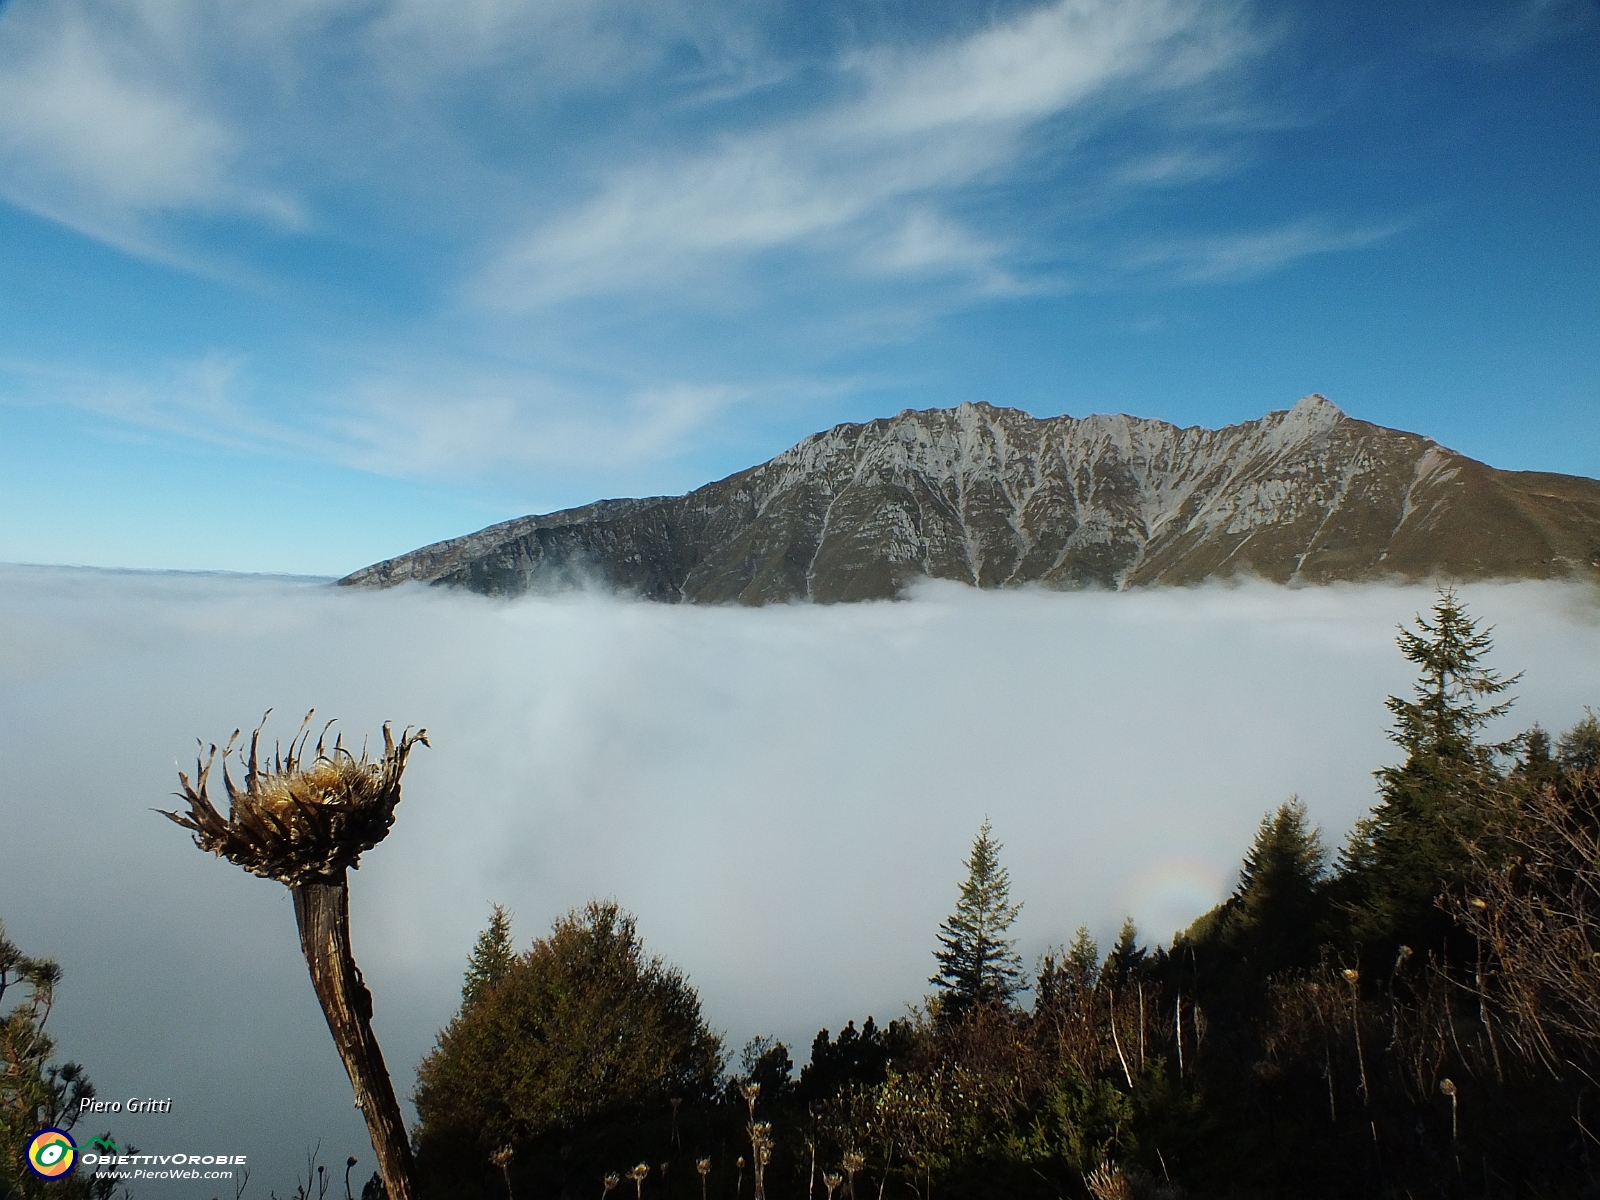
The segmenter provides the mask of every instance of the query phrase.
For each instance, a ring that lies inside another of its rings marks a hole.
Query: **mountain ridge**
[[[344,586],[390,586],[412,580],[494,594],[566,588],[592,581],[657,600],[711,603],[829,602],[893,597],[918,577],[956,579],[979,587],[1145,588],[1248,573],[1285,584],[1392,577],[1515,577],[1600,573],[1600,481],[1546,473],[1498,471],[1420,436],[1354,419],[1314,392],[1290,408],[1216,430],[1118,414],[1043,418],[982,403],[922,410],[822,430],[769,460],[679,496],[612,499],[554,513],[517,518],[365,567],[339,581]]]

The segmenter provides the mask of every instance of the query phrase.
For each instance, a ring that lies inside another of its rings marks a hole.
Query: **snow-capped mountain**
[[[771,460],[679,497],[610,500],[553,514],[520,518],[364,568],[340,582],[357,587],[416,580],[505,595],[595,581],[660,600],[758,604],[796,600],[839,601],[890,597],[923,575],[994,588],[1024,584],[1122,589],[1249,574],[1284,583],[1402,577],[1544,576],[1600,569],[1600,481],[1554,474],[1499,471],[1412,434],[1349,418],[1321,395],[1309,395],[1287,410],[1217,431],[1122,415],[1042,418],[981,403],[918,411],[817,433]]]

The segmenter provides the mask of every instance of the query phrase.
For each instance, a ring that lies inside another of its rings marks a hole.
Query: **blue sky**
[[[1253,418],[1319,390],[1354,416],[1423,433],[1496,466],[1600,475],[1600,11],[1588,0],[1320,5],[1192,0],[986,4],[560,0],[290,0],[267,6],[172,0],[13,0],[0,9],[0,560],[333,574],[507,517],[619,495],[679,492],[761,460],[828,424],[980,398],[1044,415],[1116,411],[1208,426]]]

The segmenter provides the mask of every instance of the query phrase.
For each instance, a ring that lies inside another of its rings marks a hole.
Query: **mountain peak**
[[[1217,431],[1119,415],[1039,418],[979,401],[944,409],[906,410],[887,420],[835,426],[765,462],[679,497],[612,501],[506,523],[364,568],[341,583],[379,587],[412,580],[506,595],[593,583],[664,601],[763,603],[890,598],[920,577],[945,578],[985,587],[1123,588],[1193,583],[1242,573],[1295,584],[1389,577],[1545,576],[1600,568],[1600,482],[1574,477],[1504,473],[1446,450],[1426,438],[1353,419],[1315,392],[1285,410]]]
[[[1310,413],[1327,414],[1340,418],[1346,416],[1340,408],[1321,394],[1313,392],[1304,396],[1288,411],[1292,414],[1305,414]]]
[[[1337,406],[1319,393],[1309,393],[1283,414],[1282,431],[1291,437],[1309,438],[1330,430],[1348,418]]]

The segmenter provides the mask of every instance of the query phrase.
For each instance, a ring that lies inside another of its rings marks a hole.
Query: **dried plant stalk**
[[[401,779],[409,752],[417,742],[427,745],[426,730],[405,731],[397,743],[387,722],[383,727],[384,753],[377,761],[350,753],[339,738],[327,745],[328,722],[308,756],[310,712],[286,750],[276,746],[270,763],[262,762],[258,747],[266,716],[251,735],[242,790],[230,778],[227,761],[240,735],[237,729],[222,751],[224,782],[230,809],[225,819],[207,797],[208,778],[218,752],[214,743],[197,763],[194,780],[179,772],[188,812],[157,811],[193,833],[195,844],[259,876],[283,882],[291,891],[301,944],[313,985],[367,1125],[389,1200],[415,1200],[415,1171],[406,1130],[379,1045],[371,1029],[372,999],[351,953],[347,871],[389,833],[401,793]]]

